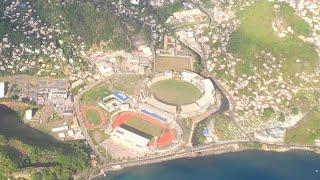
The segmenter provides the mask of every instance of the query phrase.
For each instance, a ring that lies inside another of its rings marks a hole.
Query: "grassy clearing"
[[[103,130],[99,129],[95,130],[89,130],[88,132],[90,137],[93,141],[95,144],[99,144],[103,142],[105,139],[109,138],[109,135],[104,132]]]
[[[228,128],[230,123],[231,123],[229,118],[221,114],[217,114],[212,118],[214,122],[214,129],[216,134],[219,138],[221,140],[228,140],[230,135]]]
[[[138,92],[139,94],[140,88],[140,84],[143,78],[143,77],[136,75],[119,75],[114,81],[111,88],[113,90],[119,90],[124,92],[129,95],[137,95]]]
[[[156,60],[156,71],[161,72],[168,70],[181,71],[188,69],[186,70],[192,70],[193,68],[192,60],[188,58],[179,57],[175,57],[159,56]]]
[[[306,115],[304,119],[303,119],[295,126],[291,128],[286,131],[285,140],[286,143],[291,144],[303,144],[313,145],[315,140],[320,138],[320,111],[318,110],[312,110]]]
[[[161,134],[163,129],[161,127],[144,120],[142,120],[136,117],[132,117],[124,124],[126,124],[139,130],[153,136],[154,137],[159,137]]]
[[[81,102],[88,104],[94,104],[100,99],[104,97],[109,95],[111,92],[109,91],[109,87],[106,85],[99,85],[91,89],[85,94],[81,97]]]
[[[274,11],[274,3],[270,3],[266,1],[260,1],[252,7],[249,7],[239,13],[241,24],[239,28],[232,34],[229,44],[229,49],[235,54],[245,60],[242,66],[238,66],[237,72],[240,74],[253,74],[251,66],[262,66],[261,60],[256,58],[256,55],[263,51],[270,52],[277,57],[282,58],[286,58],[284,65],[281,70],[288,78],[292,79],[294,74],[302,69],[306,72],[312,72],[316,64],[320,61],[313,45],[306,44],[296,36],[310,34],[310,27],[302,19],[295,15],[293,9],[283,3],[281,3],[280,11],[277,16],[283,19],[286,26],[291,26],[294,31],[295,35],[290,35],[283,39],[279,37],[273,32],[272,23],[276,18],[276,14]],[[299,63],[294,62],[299,59],[303,62]]]
[[[170,104],[176,105],[180,105],[189,104],[194,102],[201,97],[201,93],[199,89],[193,85],[184,81],[169,79],[171,80],[166,80],[160,81],[156,83],[151,86],[151,90],[153,94],[155,97],[163,102]]]
[[[86,113],[87,120],[92,124],[97,125],[101,122],[101,120],[98,112],[94,109],[89,109]]]

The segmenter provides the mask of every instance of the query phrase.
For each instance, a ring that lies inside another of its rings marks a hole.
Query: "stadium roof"
[[[127,101],[129,98],[128,96],[123,93],[119,91],[117,91],[112,94],[119,100],[123,102]]]
[[[122,142],[126,144],[128,144],[128,143],[141,148],[145,148],[148,144],[150,140],[144,137],[130,131],[120,126],[118,127],[116,127],[116,128],[113,132],[114,135],[119,138],[123,140]]]

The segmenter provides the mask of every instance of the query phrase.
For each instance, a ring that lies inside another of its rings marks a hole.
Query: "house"
[[[0,98],[4,98],[5,96],[5,91],[6,91],[5,87],[5,83],[4,82],[0,82]]]

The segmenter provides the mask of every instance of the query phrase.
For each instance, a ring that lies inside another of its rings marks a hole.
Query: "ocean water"
[[[183,159],[175,160],[163,163],[148,165],[135,168],[130,168],[117,172],[110,173],[107,177],[99,178],[105,180],[176,180],[320,180],[320,155],[311,152],[293,151],[283,153],[252,151],[244,151],[246,152],[233,153],[229,153],[215,156],[201,157],[193,159]]]

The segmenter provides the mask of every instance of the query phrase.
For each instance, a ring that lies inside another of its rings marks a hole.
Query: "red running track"
[[[144,120],[154,124],[161,127],[166,130],[160,136],[157,140],[156,146],[161,147],[167,146],[174,138],[174,131],[167,126],[163,124],[157,120],[148,116],[139,113],[131,112],[122,112],[119,114],[113,119],[112,128],[115,128],[126,122],[132,117],[136,117],[142,120]]]

